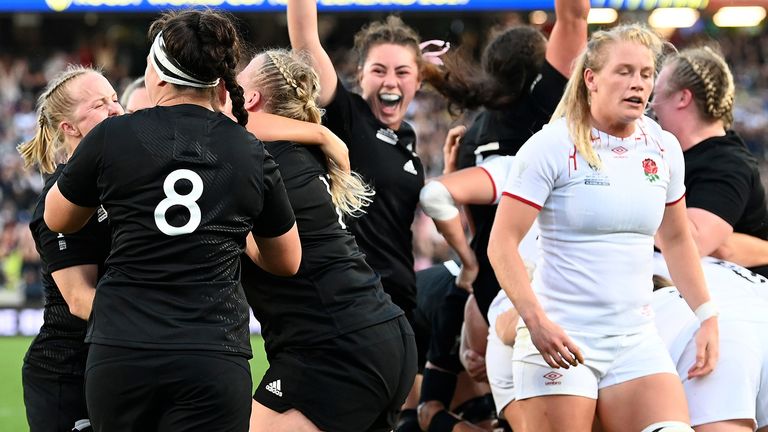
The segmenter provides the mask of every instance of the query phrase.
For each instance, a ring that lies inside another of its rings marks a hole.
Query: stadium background
[[[14,147],[32,136],[36,124],[35,99],[50,78],[71,62],[101,66],[119,93],[132,79],[143,74],[149,44],[145,35],[149,23],[160,11],[186,3],[227,8],[240,19],[246,38],[254,48],[288,46],[283,0],[0,0],[0,432],[26,430],[19,373],[23,355],[41,323],[41,292],[38,257],[27,225],[31,208],[43,182],[38,174],[25,171]],[[735,126],[768,173],[768,150],[764,143],[768,126],[768,34],[763,23],[768,0],[593,0],[592,29],[622,21],[648,21],[679,47],[708,41],[719,44],[735,75],[737,91]],[[477,55],[489,33],[501,27],[523,23],[539,26],[546,32],[551,25],[553,0],[320,0],[320,33],[341,74],[353,85],[355,63],[349,50],[354,32],[367,22],[395,11],[420,32],[422,39],[444,39]],[[430,178],[442,172],[441,148],[448,128],[463,119],[449,114],[442,100],[425,88],[410,107],[408,118],[418,133],[418,150]],[[450,252],[429,219],[419,213],[413,226],[416,268],[423,268],[450,257]],[[266,367],[260,337],[254,336],[253,378],[258,381]],[[758,9],[736,11],[734,22],[727,22],[727,7],[752,6]],[[257,335],[259,327],[254,320],[251,331]]]

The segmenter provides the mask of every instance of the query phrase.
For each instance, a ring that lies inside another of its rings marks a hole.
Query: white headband
[[[150,61],[159,77],[166,82],[179,85],[200,88],[209,88],[217,86],[219,82],[218,78],[213,81],[203,81],[194,77],[189,73],[183,70],[182,66],[174,59],[165,52],[165,43],[162,37],[162,32],[159,32],[156,37],[151,47],[149,55]]]

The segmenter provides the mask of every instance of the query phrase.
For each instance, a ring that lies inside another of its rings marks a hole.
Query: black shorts
[[[247,359],[239,355],[199,351],[144,350],[91,344],[86,370],[86,392],[91,422],[95,432],[150,431],[182,432],[187,431],[243,432],[248,430],[251,407],[251,376]]]
[[[416,372],[416,354],[413,333],[405,318],[401,316],[392,320],[321,342],[314,346],[284,350],[272,356],[270,365],[253,396],[257,402],[270,409],[281,413],[291,409],[297,409],[321,430],[337,432],[390,431],[396,422],[401,406],[412,386]]]
[[[22,368],[22,376],[24,400],[30,432],[70,432],[74,426],[76,421],[88,418],[85,395],[83,376],[56,373],[25,363]]]

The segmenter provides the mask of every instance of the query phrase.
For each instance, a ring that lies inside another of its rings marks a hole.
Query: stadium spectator
[[[242,90],[236,83],[234,70],[239,59],[241,42],[231,18],[213,10],[186,10],[164,14],[150,25],[149,35],[152,42],[144,81],[154,107],[104,121],[83,140],[46,199],[45,221],[51,229],[64,233],[75,231],[91,216],[100,202],[109,214],[113,241],[107,271],[98,283],[87,341],[90,345],[85,382],[88,408],[95,431],[159,430],[247,430],[250,413],[251,378],[247,360],[251,355],[248,327],[249,310],[239,280],[239,260],[250,233],[259,249],[257,263],[266,270],[285,275],[296,273],[301,255],[295,222],[276,164],[252,134],[212,108],[212,99],[223,105],[227,90],[232,97],[233,113],[242,126],[247,122]]]
[[[512,301],[525,326],[517,332],[515,347],[515,393],[526,425],[536,431],[590,431],[597,412],[606,430],[675,431],[690,430],[683,390],[674,367],[652,323],[649,311],[653,237],[657,236],[681,291],[702,322],[697,338],[697,362],[688,373],[690,379],[711,373],[717,359],[717,325],[685,213],[682,152],[674,137],[643,115],[653,87],[657,61],[663,42],[649,29],[636,24],[595,32],[575,64],[564,95],[549,125],[533,136],[516,154],[490,238],[488,255],[501,285]],[[516,247],[538,216],[541,255],[532,282]]]

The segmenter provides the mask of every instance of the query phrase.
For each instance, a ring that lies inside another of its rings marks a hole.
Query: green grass
[[[24,355],[32,340],[28,337],[0,337],[0,432],[20,432],[28,429],[23,402],[23,395],[21,381],[21,368]],[[263,347],[263,340],[259,337],[252,337],[251,342],[255,357],[250,361],[253,378],[254,386],[259,383],[268,366]]]

